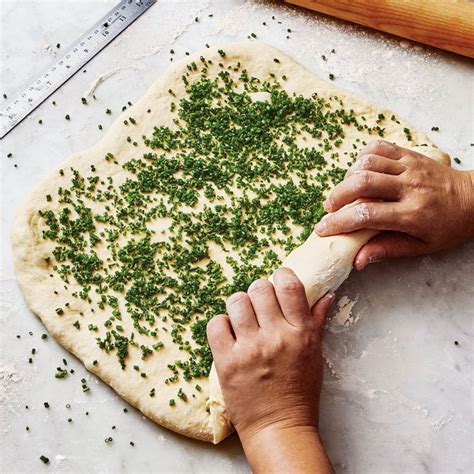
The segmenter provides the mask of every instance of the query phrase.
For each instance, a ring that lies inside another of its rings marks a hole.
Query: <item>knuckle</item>
[[[337,230],[338,226],[337,225],[337,218],[339,215],[339,211],[337,211],[333,214],[329,214],[324,217],[324,224],[327,231],[332,232],[336,230]]]
[[[364,170],[370,169],[373,165],[373,158],[375,155],[368,153],[362,153],[358,158],[351,166],[346,174],[345,179],[346,179],[358,172]],[[335,189],[337,189],[337,185],[336,187]]]
[[[404,212],[394,214],[392,219],[398,223],[399,229],[403,231],[406,230],[410,230],[412,231],[417,228],[417,225],[419,220],[418,215],[418,210],[415,214],[412,210],[408,209]]]
[[[255,295],[265,293],[269,291],[271,289],[272,285],[268,280],[260,279],[253,281],[248,290],[248,294],[253,294]]]
[[[356,219],[358,224],[365,224],[369,222],[371,217],[371,213],[368,204],[364,202],[359,204],[355,206]]]
[[[270,366],[275,359],[277,352],[274,348],[273,344],[266,344],[265,347],[262,347],[258,354],[258,359],[253,359],[255,360],[259,360],[262,366]]]
[[[219,370],[224,377],[224,379],[228,379],[232,377],[237,372],[239,368],[239,364],[234,357],[226,357],[221,363]]]
[[[274,354],[278,354],[282,352],[286,349],[287,345],[287,343],[284,338],[280,336],[277,336],[272,339],[272,351]]]
[[[365,190],[369,185],[371,180],[370,174],[368,171],[364,170],[360,170],[355,173],[355,189],[360,192]]]
[[[361,170],[371,170],[374,165],[375,159],[375,155],[373,154],[368,154],[363,156],[358,160],[360,161],[359,168]]]
[[[376,150],[383,150],[388,144],[388,142],[382,139],[375,139],[373,143],[373,148]]]
[[[234,305],[239,305],[244,302],[248,297],[246,293],[242,292],[238,292],[233,294],[227,299],[226,305],[229,307],[236,306]]]
[[[288,273],[282,277],[278,281],[278,287],[281,291],[290,293],[295,292],[300,292],[303,287],[301,282],[296,275]]]
[[[247,360],[252,362],[253,363],[256,361],[260,360],[265,357],[265,352],[263,348],[261,347],[255,348],[257,347],[249,348],[246,354],[246,358]]]
[[[283,291],[288,292],[298,292],[302,289],[303,285],[300,281],[296,279],[292,279],[284,282],[280,285],[280,287]]]
[[[416,190],[421,189],[425,187],[426,185],[426,178],[428,178],[422,174],[424,173],[414,173],[410,171],[406,173],[405,172],[404,180],[404,184],[409,188],[407,189]]]
[[[403,153],[399,161],[399,163],[407,167],[407,168],[410,167],[415,164],[414,160],[418,159],[415,157],[410,153]]]
[[[281,267],[276,270],[275,275],[274,282],[276,287],[281,291],[286,292],[290,292],[299,290],[302,286],[301,282],[292,269],[287,267]]]

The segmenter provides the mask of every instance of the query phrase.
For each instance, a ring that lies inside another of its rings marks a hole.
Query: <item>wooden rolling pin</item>
[[[284,0],[287,2],[379,30],[469,57],[474,59],[474,1],[462,0]]]

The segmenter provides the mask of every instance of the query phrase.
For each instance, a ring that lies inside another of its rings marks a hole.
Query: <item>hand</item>
[[[236,293],[227,300],[227,315],[216,316],[208,323],[207,332],[216,368],[229,416],[239,435],[250,464],[255,471],[314,472],[315,461],[321,468],[321,472],[332,472],[330,463],[324,451],[317,431],[319,404],[323,369],[321,342],[326,312],[334,298],[333,294],[325,295],[310,312],[303,286],[291,269],[281,268],[274,273],[274,285],[265,280],[256,280],[249,288],[247,293]]]
[[[358,159],[348,171],[344,180],[335,187],[326,200],[324,207],[330,213],[316,227],[316,232],[322,236],[346,233],[365,228],[376,229],[384,231],[369,241],[359,252],[355,259],[355,267],[360,270],[370,263],[392,257],[413,256],[431,253],[461,244],[474,236],[474,172],[458,171],[417,153],[382,140],[376,140],[368,145],[361,151]],[[355,202],[363,199],[371,202]]]

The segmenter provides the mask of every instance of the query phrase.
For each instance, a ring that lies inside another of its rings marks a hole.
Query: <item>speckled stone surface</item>
[[[324,79],[332,72],[337,84],[395,111],[429,134],[435,143],[462,162],[457,168],[473,169],[473,64],[465,59],[270,1],[216,0],[161,0],[0,143],[1,214],[0,327],[0,472],[250,472],[236,436],[216,447],[186,439],[154,425],[125,403],[50,338],[42,340],[43,326],[25,305],[12,271],[10,230],[15,210],[21,200],[60,160],[96,142],[102,136],[98,123],[106,129],[128,99],[133,103],[168,66],[172,47],[176,58],[205,46],[246,39],[251,34],[286,51]],[[474,243],[429,257],[373,265],[361,273],[353,273],[337,294],[355,301],[348,326],[334,320],[327,334],[325,351],[328,364],[321,406],[321,432],[338,472],[357,473],[472,473],[472,391]],[[58,51],[68,45],[114,5],[112,1],[49,1],[1,1],[1,92],[11,96],[50,63]],[[64,380],[54,379],[54,372],[64,357],[75,373]],[[84,107],[80,99],[104,74],[106,79],[95,90],[96,99]],[[80,378],[87,378],[91,393],[82,393]],[[47,467],[38,458],[43,454],[51,460]],[[440,132],[429,131],[436,125]]]

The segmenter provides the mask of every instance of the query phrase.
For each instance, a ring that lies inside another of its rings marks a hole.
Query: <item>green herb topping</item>
[[[169,377],[156,383],[172,384],[208,376],[213,359],[206,337],[206,324],[214,316],[225,311],[225,299],[235,291],[246,291],[252,280],[271,274],[281,263],[283,257],[309,237],[315,223],[324,215],[323,202],[325,192],[344,178],[345,168],[327,162],[339,160],[339,148],[346,139],[346,128],[374,136],[384,136],[384,128],[366,125],[364,118],[345,108],[342,100],[336,96],[326,99],[316,94],[305,97],[285,92],[275,73],[263,78],[252,77],[242,64],[218,65],[203,57],[188,64],[188,73],[181,78],[187,94],[178,100],[174,91],[169,91],[174,123],[168,125],[156,124],[146,135],[130,137],[134,157],[125,159],[108,151],[102,159],[126,177],[118,182],[111,176],[104,177],[93,167],[85,175],[72,168],[59,171],[63,183],[52,196],[54,210],[48,207],[39,212],[43,238],[53,244],[48,267],[64,286],[77,285],[80,289],[67,296],[90,308],[71,323],[78,330],[88,329],[87,333],[107,355],[115,355],[122,369],[130,372],[129,376],[146,378],[146,372],[127,363],[132,353],[143,360],[143,364],[167,354],[167,346],[175,344],[182,356],[168,365]],[[130,116],[124,123],[133,135],[141,123]],[[73,305],[65,301],[55,310],[59,317],[70,312]],[[266,93],[268,100],[254,100],[253,93]],[[180,387],[177,395],[183,402],[189,398]],[[68,373],[59,367],[56,377],[63,378]],[[208,71],[211,66],[218,71],[211,76]],[[219,50],[219,56],[226,59],[226,52]],[[83,381],[83,391],[89,390]]]

